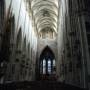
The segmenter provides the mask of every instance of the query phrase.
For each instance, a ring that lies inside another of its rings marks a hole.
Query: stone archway
[[[10,63],[11,61],[11,56],[13,56],[12,53],[13,53],[14,43],[15,27],[15,20],[14,16],[10,16],[10,19],[9,17],[6,24],[6,28],[4,28],[2,40],[0,54],[0,58],[1,62],[0,62],[3,66],[2,67],[2,73],[0,73],[4,76],[1,77],[4,77],[4,81],[10,80],[11,78],[10,74],[11,76],[11,70],[10,72],[11,68],[10,64],[11,65]],[[7,73],[7,76],[4,75],[6,75]]]
[[[55,56],[51,49],[47,46],[46,46],[42,52],[40,56],[39,63],[39,72],[40,80],[55,80],[56,78],[55,79],[56,71],[56,63]]]
[[[17,35],[16,44],[16,50],[20,49],[21,50],[22,38],[22,30],[20,26],[19,31]]]

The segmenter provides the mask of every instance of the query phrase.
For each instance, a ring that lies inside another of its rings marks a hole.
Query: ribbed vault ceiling
[[[31,0],[30,4],[34,19],[36,27],[37,27],[38,32],[39,32],[44,29],[46,28],[50,28],[56,32],[57,32],[57,27],[58,13],[58,0]]]

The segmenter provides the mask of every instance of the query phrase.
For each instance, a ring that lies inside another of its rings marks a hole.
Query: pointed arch
[[[53,72],[57,71],[55,70],[56,66],[55,64],[56,60],[55,62],[55,56],[53,52],[49,46],[46,46],[43,50],[40,56],[39,63],[39,68],[40,72],[39,70],[40,74],[40,77],[41,79],[44,74],[48,79],[49,75],[53,75]]]
[[[41,56],[40,54],[40,58],[42,58],[42,54],[43,55],[47,52],[51,53],[53,57],[51,58],[55,58],[55,56],[53,52],[49,46],[46,46],[42,51]]]
[[[21,48],[22,40],[22,31],[20,26],[19,31],[17,35],[16,44],[16,49],[20,49]]]
[[[11,38],[13,42],[15,35],[15,17],[14,14],[11,18]]]
[[[1,61],[5,60],[6,61],[10,61],[11,50],[11,46],[13,48],[11,45],[11,39],[13,42],[12,37],[15,33],[14,34],[15,28],[14,26],[15,22],[14,24],[15,19],[14,21],[14,16],[12,16],[8,19],[7,28],[6,26],[5,30],[3,34],[1,46],[1,50],[0,53],[1,57]],[[13,31],[13,35],[12,33]]]
[[[28,43],[28,57],[30,54],[30,43]]]
[[[23,42],[23,47],[22,48],[25,53],[26,49],[26,37],[25,35]]]

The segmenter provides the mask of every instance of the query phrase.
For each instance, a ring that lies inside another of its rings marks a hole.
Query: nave
[[[46,89],[59,90],[64,90],[68,89],[73,90],[79,89],[80,90],[86,89],[84,90],[90,90],[90,0],[0,0],[0,90],[31,90],[41,89],[46,90]]]

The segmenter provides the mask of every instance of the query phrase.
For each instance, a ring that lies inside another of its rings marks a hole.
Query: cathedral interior
[[[43,90],[47,90],[45,89],[54,90],[68,90],[66,89],[73,90],[77,90],[75,89],[84,90],[90,90],[90,0],[0,0],[0,90],[38,90],[36,89]]]

